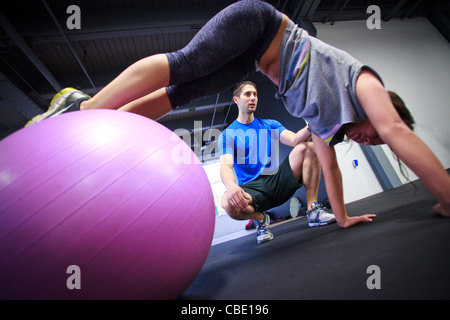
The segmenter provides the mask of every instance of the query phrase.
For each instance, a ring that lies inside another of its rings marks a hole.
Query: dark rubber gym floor
[[[339,228],[337,224],[322,227],[308,228],[305,217],[271,228],[275,236],[273,241],[257,245],[255,233],[231,241],[213,246],[206,262],[198,277],[181,298],[186,300],[205,299],[272,299],[450,299],[450,218],[442,218],[432,211],[435,201],[420,182],[416,180],[417,194],[411,185],[406,185],[348,204],[347,209],[349,216],[370,213],[378,214],[373,222],[346,229]],[[367,268],[372,265],[379,266],[380,289],[368,289],[366,282],[373,273],[367,273]]]

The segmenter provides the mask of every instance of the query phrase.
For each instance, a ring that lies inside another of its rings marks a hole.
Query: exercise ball
[[[198,275],[210,250],[214,230],[215,210],[211,187],[200,162],[190,148],[175,134],[159,123],[135,114],[112,110],[93,110],[72,112],[48,119],[20,130],[0,141],[0,299],[178,299]]]

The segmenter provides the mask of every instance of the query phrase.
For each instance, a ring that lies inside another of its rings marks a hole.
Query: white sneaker
[[[270,218],[268,214],[264,214],[264,219],[259,221],[255,220],[256,227],[257,231],[257,241],[259,244],[265,242],[272,240],[274,236],[268,227],[270,224]]]
[[[308,223],[309,227],[328,225],[336,222],[336,220],[334,214],[330,213],[321,203],[316,202],[312,204],[312,209],[307,211],[306,215],[308,220]]]

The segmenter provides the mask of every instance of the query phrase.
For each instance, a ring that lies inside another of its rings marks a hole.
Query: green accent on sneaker
[[[88,99],[92,97],[78,90],[69,87],[64,89],[59,92],[54,96],[48,109],[46,112],[36,116],[31,119],[25,126],[25,127],[32,124],[39,122],[45,119],[53,117],[68,111],[75,101],[83,98]]]

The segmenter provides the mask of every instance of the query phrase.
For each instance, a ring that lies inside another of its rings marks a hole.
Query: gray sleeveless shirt
[[[303,118],[309,125],[309,130],[318,136],[328,144],[333,145],[342,141],[343,137],[342,126],[348,123],[358,123],[364,121],[367,117],[356,96],[356,80],[362,69],[368,69],[382,81],[376,72],[369,67],[364,65],[347,53],[309,35],[306,30],[300,28],[290,21],[284,35],[279,56],[279,84],[276,98],[282,99],[287,109],[293,116]]]

